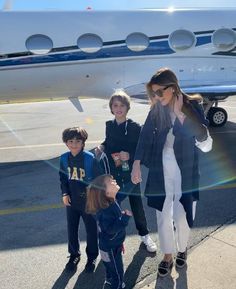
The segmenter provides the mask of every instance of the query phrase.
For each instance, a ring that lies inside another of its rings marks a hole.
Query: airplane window
[[[133,34],[129,34],[126,39],[126,44],[129,49],[137,52],[145,50],[148,47],[149,43],[149,39],[145,34],[141,33],[131,33]]]
[[[212,42],[215,47],[221,51],[228,51],[234,48],[236,43],[236,34],[233,30],[225,28],[222,28],[215,31],[212,36]]]
[[[83,35],[78,38],[77,43],[78,48],[82,50],[83,52],[90,53],[96,52],[101,49],[102,45],[103,47],[103,42],[101,38],[98,36],[97,35],[88,33]]]
[[[32,52],[30,53],[41,55],[46,54],[51,51],[51,50],[53,47],[53,43],[51,39],[47,36],[39,34],[38,34],[30,36],[27,40],[26,39],[25,45],[28,51]]]
[[[169,36],[169,37],[168,41],[171,48],[175,51],[181,51],[189,49],[195,46],[196,42],[196,38],[194,34],[190,31],[182,29],[172,32]]]

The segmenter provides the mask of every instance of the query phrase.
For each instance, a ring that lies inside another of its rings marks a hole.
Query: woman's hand
[[[131,175],[131,179],[134,184],[137,184],[141,182],[142,181],[141,172],[140,164],[140,160],[135,160],[137,161],[134,161],[132,170]]]
[[[121,151],[119,155],[120,155],[120,160],[123,161],[127,161],[131,158],[130,157],[128,152]]]
[[[178,114],[179,116],[182,112],[181,109],[182,111],[183,101],[183,96],[181,92],[180,94],[179,94],[175,97],[174,108],[174,112],[177,117],[178,117]]]
[[[179,120],[181,123],[182,125],[184,121],[186,117],[186,115],[182,112],[183,102],[183,96],[181,92],[175,99],[174,106],[174,112],[176,116]]]

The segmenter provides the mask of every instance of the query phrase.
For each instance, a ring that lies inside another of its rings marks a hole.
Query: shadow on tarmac
[[[155,289],[162,289],[166,288],[171,289],[188,289],[188,283],[187,270],[187,266],[181,269],[176,269],[177,273],[178,271],[178,276],[177,278],[173,278],[171,274],[165,277],[160,277],[157,272],[157,275],[156,280]]]
[[[68,271],[64,269],[61,274],[55,282],[55,283],[52,287],[51,289],[65,289],[70,279],[76,274],[76,270],[69,272]]]
[[[73,288],[73,289],[90,288],[102,288],[105,277],[105,274],[104,267],[101,260],[96,268],[95,272],[91,274],[92,273],[87,273],[84,271],[81,272]],[[77,271],[77,270],[72,271],[74,272],[69,272],[65,270],[63,270],[61,274],[55,282],[51,289],[64,289],[66,288],[69,281]]]
[[[146,258],[153,258],[157,255],[154,253],[148,253],[145,248],[143,244],[140,244],[138,251],[134,255],[131,261],[126,269],[124,277],[124,281],[126,285],[126,289],[130,289],[134,287],[137,282],[139,275],[140,277],[140,272],[144,262],[145,262]],[[94,273],[93,274],[87,273],[84,271],[81,272],[73,288],[73,289],[90,288],[103,288],[103,283],[105,279],[105,272],[104,267],[101,260],[98,264]],[[55,282],[51,289],[65,289],[70,280],[76,272],[76,270],[72,272],[68,272],[64,269],[61,274]]]
[[[149,257],[154,258],[156,255],[156,253],[148,253],[145,248],[145,246],[141,243],[138,250],[133,256],[133,257],[131,261],[126,269],[124,276],[124,280],[127,289],[129,288],[133,288],[137,282],[142,266],[147,258]]]
[[[176,281],[176,289],[188,289],[188,284],[187,271],[188,267],[187,264],[184,268],[178,269],[176,268],[177,271],[179,275],[178,276],[175,281]]]

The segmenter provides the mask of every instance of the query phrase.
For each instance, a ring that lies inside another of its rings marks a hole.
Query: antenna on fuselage
[[[3,5],[3,9],[1,10],[7,11],[12,10],[12,0],[5,0],[4,4]]]

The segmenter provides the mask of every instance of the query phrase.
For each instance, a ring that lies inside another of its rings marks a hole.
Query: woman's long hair
[[[201,100],[202,100],[201,96],[200,95],[190,96],[181,91],[180,87],[179,86],[178,80],[175,74],[171,69],[167,68],[161,68],[153,75],[150,81],[146,84],[147,93],[151,102],[151,115],[154,122],[157,127],[161,130],[168,128],[172,126],[170,115],[170,110],[169,106],[162,106],[160,102],[159,101],[155,102],[154,101],[153,96],[152,85],[169,86],[173,88],[174,92],[174,96],[177,97],[181,94],[183,95],[183,106],[184,108],[190,99]],[[182,111],[185,112],[185,107]]]

